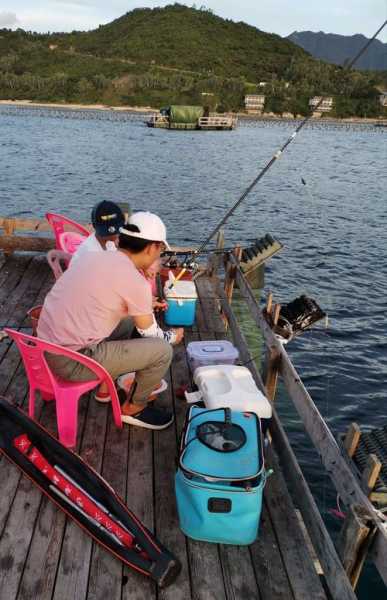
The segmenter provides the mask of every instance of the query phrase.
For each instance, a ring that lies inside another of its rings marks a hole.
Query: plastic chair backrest
[[[61,251],[65,252],[71,255],[73,255],[81,244],[86,240],[85,236],[74,232],[66,231],[59,235],[59,243],[61,247]]]
[[[99,363],[83,354],[24,333],[10,329],[5,328],[6,333],[14,340],[18,347],[22,356],[26,369],[29,380],[35,381],[48,386],[55,386],[57,382],[64,383],[65,381],[52,372],[44,356],[46,352],[57,355],[68,357],[82,364],[92,371],[96,376],[96,384],[105,380],[109,384],[109,378],[114,388],[114,385],[110,375]],[[75,383],[71,382],[72,386]]]
[[[70,262],[72,255],[69,253],[61,250],[53,249],[48,252],[46,256],[49,265],[54,275],[55,279],[59,279],[59,278],[63,273],[68,266]],[[65,268],[62,267],[61,261],[63,261]]]
[[[80,235],[87,237],[90,235],[90,231],[86,228],[78,223],[62,215],[57,214],[53,213],[46,213],[46,218],[48,222],[51,226],[53,230],[55,237],[56,245],[56,249],[61,250],[65,250],[60,244],[60,235],[65,232],[65,225],[71,230],[76,232]]]

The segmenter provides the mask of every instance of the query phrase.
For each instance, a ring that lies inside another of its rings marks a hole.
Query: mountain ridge
[[[360,33],[348,36],[332,33],[305,31],[295,31],[285,38],[298,45],[317,59],[324,60],[330,63],[340,65],[344,65],[346,61],[356,55],[369,39]],[[367,50],[359,59],[355,68],[362,70],[382,70],[387,71],[387,44],[375,39]]]

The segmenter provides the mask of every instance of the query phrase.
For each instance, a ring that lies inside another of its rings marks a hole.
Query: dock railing
[[[198,123],[200,129],[213,128],[229,128],[231,129],[236,127],[237,121],[237,117],[233,116],[209,116],[207,117],[200,117]]]
[[[296,500],[313,545],[324,572],[331,595],[338,600],[350,597],[348,589],[349,581],[355,589],[366,557],[373,561],[383,580],[387,585],[387,517],[375,508],[363,490],[356,474],[313,401],[294,366],[282,342],[273,332],[256,300],[254,293],[239,265],[240,252],[238,247],[235,252],[224,254],[225,278],[221,279],[216,272],[218,265],[210,264],[217,291],[217,300],[234,340],[240,351],[241,360],[249,368],[256,383],[273,403],[273,416],[270,434],[281,463],[281,467]],[[336,549],[327,530],[275,409],[274,401],[278,376],[282,378],[286,390],[298,413],[307,434],[314,446],[343,503],[348,507],[348,514],[343,525]],[[264,383],[251,355],[246,341],[231,307],[233,284],[238,286],[240,293],[248,308],[252,318],[262,335],[269,359],[266,379]],[[278,305],[273,307],[273,312],[279,312]]]

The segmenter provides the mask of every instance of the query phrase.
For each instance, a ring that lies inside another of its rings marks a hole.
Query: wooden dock
[[[266,449],[267,467],[275,472],[268,480],[264,493],[264,504],[259,539],[249,547],[228,546],[196,542],[185,537],[179,529],[174,496],[174,479],[177,445],[187,405],[178,392],[181,386],[191,382],[191,377],[186,358],[185,345],[191,340],[225,338],[224,322],[219,313],[219,296],[229,320],[230,329],[244,361],[248,360],[249,352],[224,295],[216,286],[220,282],[205,275],[196,280],[199,297],[196,326],[186,330],[185,343],[175,348],[174,359],[167,377],[169,387],[158,402],[174,409],[175,423],[170,429],[156,433],[126,426],[121,430],[115,428],[109,407],[96,403],[92,397],[84,397],[80,403],[77,452],[110,483],[137,515],[180,560],[183,566],[181,574],[172,586],[160,591],[146,578],[127,568],[96,544],[58,509],[2,455],[0,459],[0,599],[65,600],[135,599],[190,600],[292,600],[355,599],[355,595],[319,515],[311,515],[312,527],[304,520],[318,553],[324,575],[319,575],[296,508],[304,512],[302,503],[314,502],[308,489],[297,507],[289,492],[279,462],[285,463],[298,493],[304,480],[287,441],[279,453],[270,442]],[[0,256],[0,329],[6,326],[29,331],[26,310],[41,303],[54,281],[44,255],[15,254],[8,257]],[[0,343],[0,392],[25,409],[28,386],[17,348],[7,339]],[[56,435],[55,404],[48,403],[38,407],[39,422]],[[278,441],[283,433],[275,413],[272,438]]]

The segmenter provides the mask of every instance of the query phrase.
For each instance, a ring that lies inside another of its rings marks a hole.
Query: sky
[[[320,2],[308,0],[210,0],[202,2],[200,0],[195,3],[197,9],[203,5],[219,16],[237,21],[243,21],[264,31],[285,36],[293,32],[306,30],[347,35],[358,33],[371,37],[387,18],[387,0],[325,0]],[[12,29],[20,28],[38,32],[84,30],[94,29],[101,24],[105,24],[136,8],[162,6],[172,4],[174,0],[165,1],[137,0],[0,0],[0,28],[5,27]],[[387,26],[378,37],[382,42],[387,42]],[[180,0],[181,4],[193,6],[193,1],[187,2]]]

